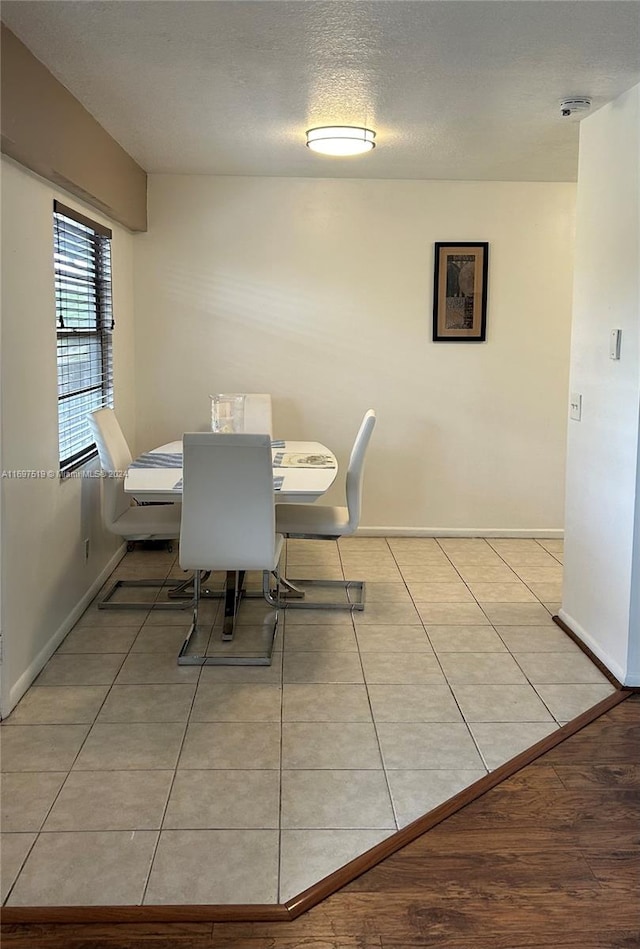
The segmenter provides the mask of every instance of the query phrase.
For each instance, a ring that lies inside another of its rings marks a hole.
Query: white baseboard
[[[600,644],[570,615],[562,608],[557,612],[559,617],[569,628],[591,651],[603,664],[621,684],[632,686],[640,683],[625,681],[626,670],[603,650]]]
[[[369,527],[359,527],[356,532],[356,536],[394,536],[417,537],[459,537],[482,538],[486,537],[503,538],[523,538],[562,539],[564,535],[564,530],[560,528],[554,529],[511,529],[489,528],[421,528],[389,526],[381,527],[371,526]]]
[[[78,603],[26,669],[9,691],[7,706],[3,701],[2,718],[6,718],[11,711],[17,704],[63,640],[73,627],[82,614],[118,564],[126,552],[126,544],[122,544]]]

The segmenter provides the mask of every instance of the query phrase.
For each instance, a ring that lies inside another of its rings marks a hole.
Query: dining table
[[[329,490],[336,477],[338,469],[337,459],[331,450],[320,442],[272,439],[271,444],[274,490],[274,503],[313,503]],[[124,491],[141,503],[180,503],[182,496],[182,440],[167,443],[142,454],[132,461],[125,474]],[[221,638],[225,641],[233,640],[240,600],[246,595],[243,571],[227,571],[223,591],[208,588],[205,582],[201,587],[201,597],[225,598],[224,620]],[[193,575],[185,580],[172,585],[168,593],[170,599],[193,599]],[[304,593],[284,577],[279,576],[280,594],[283,599],[304,597]]]
[[[312,503],[325,494],[335,480],[338,468],[336,458],[329,448],[319,442],[283,440],[272,440],[272,459],[274,478],[274,500],[278,503]],[[167,443],[142,454],[134,460],[127,470],[124,482],[124,491],[140,502],[180,502],[182,494],[182,440]]]

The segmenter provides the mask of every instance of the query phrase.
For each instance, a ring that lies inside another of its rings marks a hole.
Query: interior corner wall
[[[624,685],[640,685],[640,562],[639,420],[640,416],[640,217],[640,86],[635,87],[581,123],[576,235],[574,307],[571,350],[570,390],[582,395],[582,419],[569,422],[567,462],[564,589],[561,616]],[[623,331],[619,361],[609,358],[610,334],[614,328]]]
[[[320,440],[336,451],[343,475],[354,436],[365,409],[376,408],[379,419],[368,454],[361,525],[364,530],[392,532],[562,535],[575,191],[572,183],[482,182],[259,178],[150,175],[147,233],[135,236],[136,369],[139,451],[209,425],[209,393],[229,391],[265,391],[273,394],[275,431],[279,437]],[[434,245],[436,241],[489,241],[487,342],[432,342]],[[345,503],[341,474],[326,502]]]
[[[54,197],[112,228],[113,307],[116,326],[114,337],[114,375],[115,403],[126,434],[133,440],[135,417],[133,377],[133,313],[132,234],[7,158],[1,159],[2,224],[2,320],[1,379],[2,385],[1,452],[3,473],[0,483],[2,511],[1,564],[1,624],[3,636],[2,713],[4,717],[19,699],[69,627],[69,620],[121,546],[120,540],[102,529],[99,477],[72,477],[61,481],[58,475],[58,437],[55,303],[53,261],[53,203]],[[85,562],[84,540],[90,541],[90,558]],[[37,476],[17,477],[15,472],[35,472]]]

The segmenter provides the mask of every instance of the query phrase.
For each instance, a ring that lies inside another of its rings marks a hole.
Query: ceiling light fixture
[[[346,156],[360,154],[370,151],[375,147],[375,131],[362,127],[340,126],[332,126],[330,127],[319,127],[311,129],[306,132],[307,146],[314,151],[327,155],[338,156]]]

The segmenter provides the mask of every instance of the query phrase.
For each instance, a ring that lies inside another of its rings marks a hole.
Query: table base
[[[278,624],[279,588],[280,578],[273,572],[276,582],[275,594],[271,589],[270,584],[271,574],[266,570],[263,575],[263,593],[247,593],[244,587],[245,571],[227,571],[224,591],[201,590],[202,579],[208,579],[210,570],[202,574],[197,570],[192,577],[183,582],[181,596],[185,596],[188,584],[193,586],[192,602],[185,605],[193,605],[193,618],[191,626],[178,656],[178,665],[224,665],[267,666],[271,664],[273,650]],[[198,603],[201,598],[225,598],[225,612],[221,640],[228,642],[233,641],[240,602],[245,597],[260,596],[275,609],[275,618],[270,634],[266,654],[261,656],[205,656],[188,653],[189,644],[198,627]]]

